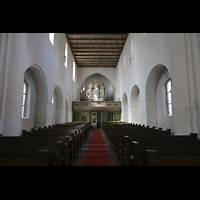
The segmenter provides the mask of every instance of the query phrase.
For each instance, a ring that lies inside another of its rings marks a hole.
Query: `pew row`
[[[127,123],[123,123],[103,122],[103,128],[107,135],[117,155],[121,165],[126,166],[141,166],[160,165],[158,166],[167,165],[199,165],[198,156],[198,147],[200,146],[200,142],[197,137],[197,133],[192,133],[186,136],[185,135],[177,136],[171,135],[171,130],[164,131],[160,128],[156,129],[142,126],[135,125]],[[185,151],[181,151],[185,148],[191,153],[186,154]],[[173,154],[172,147],[174,148],[174,152],[179,152],[179,155]],[[170,158],[174,162],[170,161],[169,163]],[[191,149],[190,151],[187,149]],[[171,154],[167,152],[171,152]]]
[[[200,166],[200,146],[192,145],[186,145],[180,146],[168,146],[167,147],[163,146],[158,148],[157,146],[156,150],[146,150],[146,152],[147,156],[145,161],[147,166]]]
[[[9,137],[0,137],[0,166],[10,165],[13,166],[39,166],[43,165],[52,166],[67,166],[72,165],[82,145],[87,134],[87,132],[90,127],[90,123],[67,123],[54,126],[40,128],[29,131],[23,131],[22,136],[16,137],[15,136]]]

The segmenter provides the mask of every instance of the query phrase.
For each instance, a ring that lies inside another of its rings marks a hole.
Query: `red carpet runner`
[[[109,166],[109,163],[105,146],[103,138],[101,134],[100,130],[93,130],[92,136],[90,144],[84,166]]]

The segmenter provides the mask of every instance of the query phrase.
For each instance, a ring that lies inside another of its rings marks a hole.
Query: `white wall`
[[[86,78],[94,74],[99,74],[107,78],[111,83],[113,87],[114,100],[121,100],[124,106],[122,110],[122,119],[127,121],[166,128],[171,128],[174,134],[188,134],[191,132],[200,132],[200,62],[200,50],[200,34],[192,33],[147,33],[144,37],[143,33],[130,33],[128,37],[116,68],[76,68],[76,82],[72,81],[72,74],[74,58],[70,49],[68,49],[68,67],[64,67],[64,58],[65,44],[67,40],[64,33],[55,33],[55,41],[53,46],[48,39],[48,33],[2,33],[0,36],[0,126],[0,132],[4,135],[20,135],[21,128],[29,129],[34,127],[48,125],[58,122],[72,121],[71,101],[80,100],[80,94],[81,86]],[[30,119],[21,119],[23,80],[28,77],[32,86]],[[172,81],[172,103],[173,115],[170,117],[165,115],[165,109],[163,91],[163,84],[166,77],[171,77]],[[53,93],[57,96],[56,105],[52,104]],[[154,96],[149,92],[153,90]]]
[[[187,34],[151,33],[147,33],[145,36],[141,33],[131,33],[128,37],[119,61],[116,70],[116,98],[121,100],[125,92],[128,100],[128,121],[137,122],[133,118],[134,114],[138,112],[138,105],[135,109],[131,104],[131,91],[135,85],[139,88],[140,94],[139,93],[140,105],[140,123],[142,124],[166,128],[171,128],[174,134],[188,134],[191,132],[198,132],[197,127],[197,119],[199,125],[199,114],[194,115],[199,112],[193,107],[197,106],[195,94],[196,82],[191,84],[191,80],[194,81],[194,76],[200,76],[200,74],[194,73],[194,71],[199,71],[196,66],[199,66],[199,55],[195,52],[199,52],[196,41],[200,41],[199,36],[195,34],[187,36]],[[163,66],[166,68],[168,76],[172,78],[172,86],[173,116],[171,117],[165,115],[165,107],[162,94],[163,90],[163,81],[164,77],[162,77],[162,67],[158,67],[157,72],[156,71],[157,66]],[[148,94],[146,90],[148,88],[154,90],[154,100],[148,99]],[[151,74],[151,79],[155,81],[152,86],[147,86],[147,81],[150,75]],[[152,106],[148,106],[151,102],[156,105]],[[193,95],[189,99],[189,93]],[[150,73],[155,69],[153,75]],[[131,59],[131,63],[129,63],[129,59]],[[197,93],[198,89],[196,89],[196,94]],[[195,82],[198,78],[196,77]]]
[[[0,68],[3,79],[1,79],[1,110],[0,108],[2,119],[0,124],[7,126],[4,129],[1,125],[1,132],[5,135],[21,135],[21,129],[31,130],[29,129],[40,126],[51,125],[53,120],[53,108],[52,99],[55,88],[59,87],[62,94],[62,105],[59,105],[60,114],[55,115],[58,119],[55,122],[65,122],[66,116],[65,108],[67,99],[71,101],[77,99],[77,82],[72,81],[72,65],[74,58],[70,49],[68,49],[68,67],[64,67],[64,61],[65,43],[68,42],[64,33],[55,33],[53,46],[49,40],[49,33],[31,33],[25,34],[17,33],[19,34],[12,33],[14,34],[1,34],[0,40],[1,52],[0,62],[2,63]],[[30,117],[22,120],[22,114],[21,110],[22,106],[22,92],[24,79],[28,74],[32,86]],[[15,104],[13,101],[13,109],[11,114],[5,114],[6,103],[9,99],[6,95],[7,91],[13,92],[14,97],[10,100],[15,99]],[[72,121],[71,108],[67,107],[68,116],[67,121]],[[13,111],[15,114],[15,120],[11,120]],[[7,90],[8,84],[11,85],[9,90]],[[76,68],[76,80],[77,78],[77,66]],[[8,127],[6,121],[10,123]],[[14,90],[10,90],[12,86]],[[14,122],[18,118],[18,122]],[[26,70],[29,73],[25,74]],[[32,71],[28,69],[34,69]]]
[[[146,85],[148,77],[151,71],[156,65],[161,64],[165,66],[171,72],[170,56],[169,34],[161,33],[163,34],[147,33],[144,37],[142,33],[130,33],[128,37],[116,69],[116,84],[117,82],[116,98],[122,99],[123,94],[126,93],[128,100],[128,107],[129,117],[128,121],[131,121],[131,109],[133,113],[133,108],[131,108],[131,92],[135,84],[138,87],[140,92],[140,107],[141,115],[140,113],[141,124],[147,124],[146,113]],[[129,63],[129,59],[131,59],[131,63]]]
[[[67,69],[64,65],[65,44],[67,41],[66,37],[64,33],[55,33],[54,40],[54,45],[51,44],[48,37],[48,33],[29,33],[27,39],[26,63],[25,64],[27,68],[34,64],[38,65],[44,73],[45,79],[47,83],[47,110],[46,125],[52,124],[52,120],[55,122],[65,122],[65,108],[66,104],[65,104],[68,94],[71,100],[73,100],[77,98],[76,82],[72,82],[72,71],[74,58],[70,48],[68,48],[68,65]],[[53,119],[53,110],[52,99],[54,91],[56,87],[60,88],[62,95],[62,105],[58,108],[62,111],[60,116],[55,115],[60,119],[57,120]],[[77,77],[77,66],[76,68],[76,79]],[[73,119],[67,119],[70,121]]]
[[[21,127],[22,105],[22,95],[24,79],[25,57],[26,48],[27,34],[23,33],[1,33],[0,47],[1,51],[0,52],[0,134],[5,135],[12,136],[10,135],[19,136],[21,132]]]

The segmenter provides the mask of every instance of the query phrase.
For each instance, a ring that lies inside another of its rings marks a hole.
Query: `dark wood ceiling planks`
[[[78,67],[116,67],[120,56],[126,41],[128,34],[129,33],[65,33],[71,49]]]

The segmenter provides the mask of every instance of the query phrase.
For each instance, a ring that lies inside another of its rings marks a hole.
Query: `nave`
[[[0,166],[118,166],[120,165],[108,139],[105,133],[102,129],[92,129],[90,123],[71,122],[69,123],[59,124],[51,126],[46,127],[42,127],[28,131],[23,130],[22,136],[0,137]]]
[[[171,135],[170,130],[165,131],[160,128],[150,127],[136,124],[120,122],[103,122],[102,129],[93,129],[90,122],[86,123],[76,122],[71,122],[47,127],[42,127],[28,131],[23,131],[22,136],[0,137],[0,166],[200,166],[200,141],[195,133],[191,133],[188,135]]]

